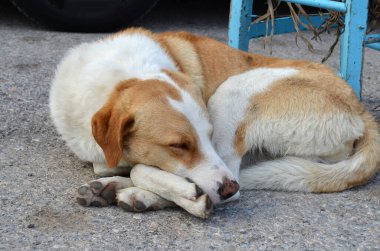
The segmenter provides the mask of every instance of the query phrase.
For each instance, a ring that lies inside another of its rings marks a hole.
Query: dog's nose
[[[235,180],[230,180],[224,176],[223,183],[219,183],[218,193],[220,196],[221,200],[225,200],[231,197],[236,193],[238,192],[240,186],[239,185]]]

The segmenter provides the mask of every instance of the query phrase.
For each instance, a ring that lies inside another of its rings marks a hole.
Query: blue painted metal
[[[341,76],[351,85],[358,97],[361,97],[361,82],[362,68],[363,48],[365,37],[368,9],[368,1],[358,0],[346,0],[347,11],[345,17],[345,29],[341,39],[340,70]]]
[[[380,51],[380,34],[370,34],[366,36],[365,39],[366,46],[373,49],[378,50]]]
[[[294,26],[293,19],[290,17],[283,17],[281,18],[277,18],[276,17],[274,34],[280,34],[294,32],[296,31]],[[249,30],[249,37],[254,38],[265,36],[266,32],[266,22],[265,20],[251,26]],[[323,23],[323,19],[318,15],[314,16],[310,15],[310,19],[315,27],[317,27]],[[270,34],[272,27],[271,23],[269,22],[268,26],[268,30],[267,34]],[[301,21],[305,23],[308,23],[307,19],[303,16],[300,16]],[[307,29],[300,25],[300,30],[304,30]]]
[[[367,34],[365,38],[366,42],[371,39],[380,39],[380,34]]]
[[[285,2],[299,3],[304,5],[345,12],[345,29],[341,41],[341,51],[340,75],[351,85],[357,95],[360,97],[361,93],[361,80],[362,68],[363,46],[364,42],[366,42],[367,47],[380,50],[380,42],[377,40],[380,35],[369,35],[365,38],[367,16],[368,12],[368,0],[345,0],[345,2],[341,2],[325,0],[282,0]],[[229,45],[238,49],[248,50],[248,43],[250,38],[263,36],[267,33],[271,33],[271,23],[268,24],[270,30],[266,31],[266,23],[263,21],[257,24],[251,25],[252,17],[256,17],[252,13],[253,0],[231,0],[231,7],[229,29]],[[292,19],[289,16],[284,18],[276,18],[275,27],[275,34],[286,33],[295,31]],[[311,16],[312,22],[314,26],[319,26],[323,21],[319,16]],[[305,18],[301,17],[302,21],[307,23]]]
[[[365,37],[365,42],[366,44],[379,43],[380,41],[380,34],[370,34]]]
[[[326,9],[331,10],[333,10],[345,13],[347,9],[345,4],[342,2],[333,1],[327,0],[283,0],[286,2],[296,3],[309,6]]]
[[[373,43],[365,45],[369,48],[374,49],[380,51],[380,43]]]
[[[232,47],[240,49],[247,51],[248,50],[249,38],[248,33],[251,22],[251,18],[250,16],[252,13],[253,0],[231,0],[230,13],[229,27],[228,38],[228,44]]]

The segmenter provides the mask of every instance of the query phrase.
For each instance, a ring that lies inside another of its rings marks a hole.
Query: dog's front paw
[[[79,187],[77,191],[77,195],[76,199],[79,204],[83,206],[94,206],[98,207],[116,204],[116,195],[117,191],[122,189],[128,187],[132,186],[133,184],[129,178],[121,177],[115,176],[117,177],[102,178],[92,181]]]
[[[131,178],[135,186],[149,191],[153,191],[160,196],[169,200],[173,202],[172,198],[176,197],[180,197],[188,200],[195,201],[204,193],[191,179],[181,177],[171,173],[161,170],[157,168],[141,164],[138,164],[132,169],[131,174]]]
[[[187,199],[195,201],[196,200],[201,196],[204,194],[203,190],[189,178],[185,178],[186,181],[189,182],[188,187],[182,190],[182,196]]]
[[[150,210],[157,210],[162,209],[168,207],[172,207],[176,205],[174,203],[164,199],[157,195],[149,191],[136,187],[130,187],[117,191],[117,203],[119,207],[126,211],[133,212],[140,212]]]
[[[207,194],[203,194],[194,201],[181,198],[180,198],[176,200],[177,205],[179,205],[183,208],[188,212],[193,215],[204,219],[209,217],[209,216],[213,210],[213,204],[211,200]]]

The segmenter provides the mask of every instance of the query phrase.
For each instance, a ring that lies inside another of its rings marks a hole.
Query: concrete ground
[[[90,250],[268,250],[280,249],[303,250],[380,250],[380,178],[379,174],[367,185],[340,193],[318,194],[260,191],[243,192],[240,201],[217,208],[208,220],[200,220],[179,209],[174,209],[143,213],[127,213],[116,207],[98,208],[83,208],[75,202],[75,189],[83,183],[95,178],[89,164],[79,160],[71,153],[57,134],[49,118],[48,101],[49,86],[56,66],[69,47],[99,38],[103,34],[88,34],[53,32],[32,24],[7,3],[0,1],[0,209],[0,250],[65,250],[71,249]],[[228,15],[228,1],[209,3],[207,7],[201,5],[212,0],[196,1],[162,0],[151,14],[135,24],[157,31],[182,29],[213,37],[226,42]],[[366,49],[363,78],[363,102],[380,121],[380,52]],[[317,45],[318,54],[310,54],[301,43],[299,49],[294,42],[294,34],[275,36],[273,44],[273,55],[291,58],[301,58],[319,61],[327,50],[327,45],[332,43],[333,37],[323,36],[324,45]],[[251,50],[258,53],[269,54],[262,47],[263,38],[252,42]],[[339,55],[338,49],[326,64],[338,69]]]

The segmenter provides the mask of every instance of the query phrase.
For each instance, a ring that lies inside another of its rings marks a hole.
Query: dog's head
[[[188,84],[186,77],[181,75],[170,78],[166,76],[161,80],[153,79],[144,80],[134,79],[121,82],[117,87],[108,101],[92,118],[92,130],[95,139],[103,150],[109,167],[116,167],[122,157],[132,164],[143,164],[157,167],[163,170],[191,179],[207,193],[215,204],[227,199],[238,191],[239,187],[232,174],[213,148],[211,141],[212,126],[209,121],[206,108],[201,99],[201,93]]]

